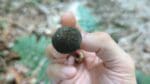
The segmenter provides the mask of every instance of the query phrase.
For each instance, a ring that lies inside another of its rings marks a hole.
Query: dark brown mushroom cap
[[[59,28],[52,37],[52,43],[54,47],[58,52],[63,53],[65,54],[74,52],[75,51],[80,48],[80,46],[82,38],[80,31],[75,28],[67,27],[61,27],[63,28]]]

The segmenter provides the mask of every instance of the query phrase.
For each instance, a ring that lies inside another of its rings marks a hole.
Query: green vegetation
[[[91,11],[89,11],[91,10],[86,7],[81,5],[80,5],[77,10],[78,10],[78,14],[77,14],[79,18],[79,23],[80,25],[85,31],[90,32],[94,31],[94,30],[98,25],[96,20],[94,16],[93,16]]]
[[[45,54],[45,49],[47,45],[51,43],[51,41],[47,38],[44,36],[40,37],[39,41],[35,35],[31,35],[31,36],[22,37],[17,39],[16,42],[15,46],[11,49],[16,52],[20,55],[21,59],[19,62],[20,63],[24,65],[30,69],[29,74],[28,72],[28,76],[32,77],[36,76],[34,77],[37,77],[37,83],[41,82],[43,83],[44,81],[44,84],[49,84],[50,82],[46,74],[46,70],[49,63],[49,62],[46,57]]]

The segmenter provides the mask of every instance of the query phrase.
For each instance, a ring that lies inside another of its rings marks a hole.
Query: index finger
[[[61,20],[60,21],[62,26],[75,27],[76,25],[76,19],[73,13],[71,12],[67,12],[65,13],[61,16]]]
[[[77,21],[75,15],[71,12],[67,12],[65,13],[61,16],[61,20],[60,21],[62,26],[66,26],[78,29],[80,32],[84,32],[82,28],[80,28],[80,27],[77,23]]]

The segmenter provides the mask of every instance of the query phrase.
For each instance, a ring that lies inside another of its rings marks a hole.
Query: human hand
[[[135,71],[134,64],[130,56],[120,48],[108,34],[103,32],[87,33],[86,34],[83,30],[76,26],[76,28],[77,28],[81,31],[82,35],[81,49],[77,51],[83,53],[84,57],[85,57],[82,63],[77,65],[74,60],[73,56],[68,56],[68,54],[63,54],[59,53],[54,49],[52,45],[48,46],[47,50],[46,50],[49,57],[52,63],[50,65],[48,69],[48,75],[51,77],[53,84],[136,84],[135,75]],[[74,17],[72,13],[69,12],[69,13],[64,14],[61,19],[62,23],[62,25],[75,27],[75,21],[73,21]]]

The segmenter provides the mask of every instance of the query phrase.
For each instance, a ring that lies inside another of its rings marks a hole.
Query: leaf
[[[85,31],[90,32],[94,31],[94,30],[97,26],[97,22],[95,18],[92,14],[90,10],[91,9],[86,8],[85,6],[79,5],[77,10],[78,12],[77,13],[79,14],[77,14],[79,18],[79,24]]]
[[[146,75],[143,77],[142,84],[150,84],[150,76],[149,75]]]
[[[136,70],[136,76],[137,84],[149,84],[150,82],[150,75],[147,75],[142,72],[143,71]]]
[[[16,41],[16,43],[12,49],[12,50],[16,52],[20,55],[21,59],[19,62],[19,63],[23,64],[28,67],[31,71],[27,74],[30,76],[31,76],[31,77],[36,75],[37,77],[37,83],[38,83],[46,81],[50,83],[50,81],[45,80],[49,78],[47,77],[46,73],[46,69],[49,63],[49,62],[46,57],[45,54],[45,49],[47,45],[51,43],[51,40],[46,38],[47,37],[43,36],[37,41],[37,37],[34,35],[30,35],[32,36],[27,36],[19,38]]]
[[[136,78],[137,84],[142,84],[142,80],[143,74],[141,71],[137,70],[136,71]]]

